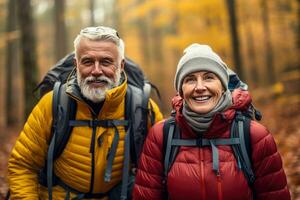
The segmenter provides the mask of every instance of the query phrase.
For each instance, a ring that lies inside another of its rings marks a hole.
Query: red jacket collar
[[[232,92],[233,105],[222,113],[218,113],[215,115],[211,124],[204,136],[208,138],[215,138],[220,136],[220,135],[225,132],[223,131],[228,129],[230,125],[232,120],[234,117],[237,110],[239,110],[243,111],[247,110],[252,101],[249,91],[245,91],[240,89],[237,89]],[[183,115],[182,116],[183,99],[178,95],[176,95],[172,100],[172,104],[173,108],[176,112],[176,121],[183,130],[185,130],[190,137],[196,137],[197,135],[195,134],[187,123]]]

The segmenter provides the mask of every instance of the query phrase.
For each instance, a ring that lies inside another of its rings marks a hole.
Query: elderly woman
[[[165,165],[164,160],[165,156],[164,127],[167,122],[159,122],[151,129],[146,139],[140,161],[133,193],[133,199],[168,199],[237,200],[259,199],[264,200],[286,200],[290,198],[286,177],[282,165],[282,161],[273,138],[269,131],[262,125],[254,121],[250,121],[251,164],[255,179],[251,185],[239,166],[231,145],[180,146],[173,163],[166,176],[164,175]],[[184,54],[178,64],[175,79],[175,87],[179,95],[173,99],[173,107],[175,111],[175,122],[180,130],[180,139],[199,139],[209,141],[216,139],[230,139],[231,126],[237,113],[246,111],[252,103],[248,92],[237,88],[231,93],[228,88],[228,70],[226,65],[216,53],[207,45],[193,44],[185,49]]]

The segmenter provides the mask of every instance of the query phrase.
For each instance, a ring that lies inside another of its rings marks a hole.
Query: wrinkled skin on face
[[[121,75],[121,71],[125,65],[123,60],[120,61],[119,52],[117,46],[113,42],[107,41],[93,41],[85,38],[80,41],[77,50],[77,56],[75,59],[75,64],[77,68],[77,78],[79,86],[83,95],[88,99],[96,103],[104,100],[105,98],[106,91],[115,87],[119,85]]]
[[[205,114],[210,112],[216,106],[220,99],[224,90],[221,82],[217,75],[212,72],[204,71],[197,72],[191,73],[186,76],[183,81],[182,88],[182,93],[183,91],[182,97],[189,107],[193,111],[200,114]]]

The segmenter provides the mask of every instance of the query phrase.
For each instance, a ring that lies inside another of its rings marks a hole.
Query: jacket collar
[[[122,83],[118,86],[107,91],[106,94],[104,102],[101,110],[100,113],[105,113],[105,115],[110,115],[110,114],[115,112],[119,107],[124,99],[126,94],[127,84],[127,78],[126,73],[122,72],[123,79],[124,79]],[[84,98],[81,93],[80,89],[78,85],[77,80],[76,70],[73,70],[69,77],[67,82],[66,85],[66,93],[72,97],[74,99],[87,105],[88,105],[84,99]]]
[[[246,111],[250,105],[252,101],[249,91],[246,91],[241,89],[237,89],[232,92],[233,104],[231,107],[220,113],[217,113],[214,117],[212,122],[210,126],[204,135],[204,137],[209,138],[215,138],[219,136],[224,133],[224,131],[228,129],[231,123],[235,116],[236,111],[240,110],[241,111]],[[172,100],[172,104],[173,108],[176,112],[176,121],[182,129],[184,129],[187,133],[189,135],[192,137],[196,137],[197,136],[190,127],[187,123],[183,115],[182,116],[183,99],[178,95],[176,95]]]

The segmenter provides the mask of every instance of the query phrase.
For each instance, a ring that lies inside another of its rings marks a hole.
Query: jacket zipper
[[[95,144],[96,130],[97,128],[94,124],[92,127],[92,135],[90,148],[91,158],[91,175],[90,188],[89,193],[93,193],[94,186],[94,182],[95,164]],[[85,103],[89,109],[92,115],[92,121],[95,121],[97,118],[96,114],[90,106],[86,103]],[[83,102],[85,102],[81,100],[81,99],[71,94],[69,94],[72,98],[78,101]]]
[[[206,199],[206,190],[205,186],[204,171],[204,159],[203,150],[201,146],[200,149],[200,166],[201,178],[201,182],[200,187],[201,185],[200,191],[202,191],[201,194],[202,194],[202,198],[200,199],[204,199],[202,200]]]
[[[96,127],[94,124],[92,127],[92,134],[90,150],[91,156],[91,175],[90,188],[89,192],[92,193],[93,193],[94,186],[94,182],[95,160],[95,141],[96,131]],[[93,116],[93,121],[95,120],[95,116]]]
[[[219,174],[217,174],[217,180],[218,194],[218,200],[222,200],[223,199],[222,190],[221,179],[221,175]]]

